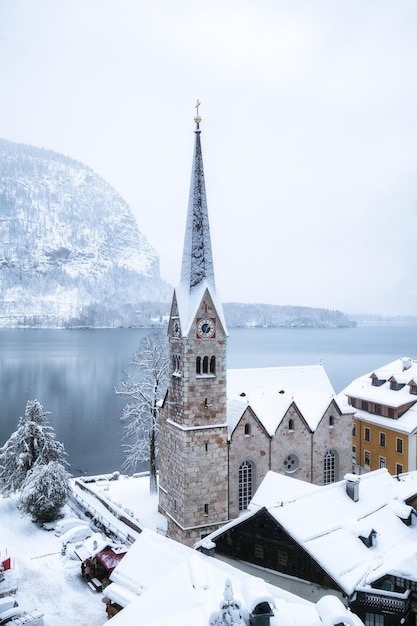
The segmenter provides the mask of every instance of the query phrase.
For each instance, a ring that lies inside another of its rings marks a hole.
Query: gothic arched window
[[[239,511],[246,510],[252,497],[253,483],[253,464],[249,461],[244,461],[239,468]]]
[[[212,356],[210,360],[210,374],[215,374],[216,359],[215,356]]]
[[[201,358],[202,357],[198,356],[196,358],[196,374],[201,374]]]
[[[209,363],[208,356],[204,356],[203,359],[203,374],[207,374],[208,372],[208,367]]]
[[[336,478],[336,456],[333,450],[329,450],[325,453],[324,462],[324,485],[329,484],[335,482]]]

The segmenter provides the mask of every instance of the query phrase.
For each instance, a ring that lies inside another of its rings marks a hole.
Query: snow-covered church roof
[[[292,403],[296,405],[306,421],[310,429],[314,432],[325,412],[334,398],[334,391],[323,365],[304,366],[237,369],[229,369],[227,373],[228,425],[230,436],[245,410],[250,406],[270,436],[274,436],[276,430]],[[346,412],[346,406],[344,411],[337,405],[342,412]]]
[[[180,283],[175,291],[183,335],[187,335],[198,307],[207,289],[225,332],[226,326],[222,305],[216,291],[207,202],[202,154],[200,135],[201,131],[199,127],[201,121],[201,117],[196,117],[195,142],[191,178],[187,218],[182,261]]]

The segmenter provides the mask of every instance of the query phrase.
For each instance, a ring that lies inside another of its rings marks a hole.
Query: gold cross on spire
[[[201,104],[201,103],[197,98],[197,103],[195,106],[197,112],[195,117],[194,118],[195,124],[196,122],[196,127],[197,127],[195,132],[200,133],[199,126],[199,125],[201,122],[201,118],[199,114],[199,108]]]

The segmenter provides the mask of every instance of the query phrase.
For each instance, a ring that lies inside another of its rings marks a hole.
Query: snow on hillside
[[[25,325],[49,326],[63,324],[73,319],[72,326],[86,316],[86,307],[99,309],[105,325],[121,325],[123,306],[130,306],[134,313],[139,303],[147,301],[170,301],[171,289],[160,279],[158,255],[138,228],[129,206],[109,184],[85,165],[51,151],[0,140],[0,158],[2,165],[0,179],[0,326]],[[106,311],[119,311],[118,319],[106,320]],[[94,311],[89,310],[91,320],[85,325],[95,325]]]

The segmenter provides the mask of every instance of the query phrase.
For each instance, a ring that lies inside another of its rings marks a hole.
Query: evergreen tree
[[[135,368],[135,375],[127,374],[116,393],[126,396],[130,401],[123,407],[121,419],[125,424],[124,439],[131,441],[126,446],[126,457],[123,466],[134,470],[138,462],[149,461],[150,479],[150,493],[155,493],[157,489],[157,462],[158,450],[159,416],[158,402],[163,399],[166,392],[168,381],[168,345],[165,331],[159,330],[146,336],[143,340],[139,349],[132,358],[130,365]]]
[[[37,464],[29,471],[21,487],[18,507],[32,516],[33,521],[38,522],[46,522],[55,520],[60,510],[67,500],[71,492],[69,480],[70,476],[63,466],[63,465],[56,461],[52,461],[45,465]]]
[[[24,418],[20,417],[17,429],[0,449],[0,494],[8,496],[21,489],[29,471],[37,465],[46,465],[52,461],[56,461],[63,466],[68,465],[65,457],[67,456],[63,444],[57,441],[54,429],[50,426],[42,405],[36,399],[27,402]]]
[[[211,614],[209,621],[209,626],[237,626],[242,623],[241,619],[240,604],[234,600],[231,581],[228,578],[225,582],[225,587],[223,596],[223,600],[220,604],[220,610]]]

